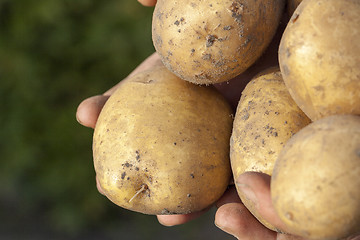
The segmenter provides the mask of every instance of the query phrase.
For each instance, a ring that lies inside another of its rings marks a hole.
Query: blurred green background
[[[132,71],[140,62],[154,51],[151,39],[151,22],[152,8],[143,7],[135,0],[0,0],[0,163],[0,239],[169,239],[234,239],[213,226],[214,210],[200,218],[182,226],[167,228],[160,225],[154,217],[132,212],[119,208],[97,192],[91,154],[92,131],[76,123],[75,114],[78,104],[85,98],[104,92]]]

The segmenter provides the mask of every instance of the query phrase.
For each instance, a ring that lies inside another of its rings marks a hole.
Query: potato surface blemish
[[[255,62],[262,54],[272,39],[278,26],[284,5],[284,0],[252,0],[248,1],[238,0],[207,1],[203,0],[194,2],[193,0],[173,1],[159,0],[155,8],[152,25],[152,35],[154,46],[166,67],[182,79],[198,84],[209,84],[227,81],[243,72]]]

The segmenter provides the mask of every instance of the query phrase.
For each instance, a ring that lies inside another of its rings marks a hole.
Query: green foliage
[[[15,225],[31,216],[34,221],[40,220],[60,231],[75,233],[99,223],[99,219],[112,219],[113,206],[96,191],[91,151],[92,131],[81,126],[76,122],[75,114],[78,104],[87,97],[102,93],[126,76],[133,68],[154,51],[151,40],[151,20],[152,8],[146,8],[133,0],[111,0],[105,1],[87,0],[0,0],[0,155],[0,214],[1,222]]]

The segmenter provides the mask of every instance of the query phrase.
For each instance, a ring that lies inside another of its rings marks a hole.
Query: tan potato
[[[236,112],[230,144],[230,156],[232,169],[235,181],[239,175],[247,171],[251,171],[262,172],[271,175],[275,161],[278,155],[289,138],[298,131],[310,123],[308,118],[298,107],[291,97],[284,83],[279,68],[272,68],[255,77],[246,87],[242,93]],[[240,190],[238,190],[241,200],[245,205],[264,225],[273,230],[276,229],[259,216],[251,202],[246,199]]]
[[[293,14],[295,10],[302,1],[303,0],[288,0],[287,3],[287,11],[289,16],[293,16],[291,15]]]
[[[262,54],[273,38],[283,12],[284,0],[202,0],[198,1],[190,0],[158,0],[153,16],[152,34],[154,46],[161,57],[164,64],[173,72],[181,78],[197,84],[208,84],[222,82],[229,80],[243,72],[255,62]]]
[[[321,119],[307,126],[294,135],[286,144],[275,165],[271,183],[271,192],[274,206],[279,216],[291,232],[307,239],[342,239],[360,231],[360,117],[353,115],[336,115]]]
[[[231,174],[229,158],[229,142],[232,126],[232,111],[229,105],[225,100],[214,88],[195,85],[180,79],[171,73],[164,66],[153,70],[136,75],[121,84],[114,94],[109,98],[100,115],[95,128],[93,143],[94,163],[97,177],[101,187],[106,196],[116,204],[124,208],[148,214],[182,214],[202,210],[216,201],[224,192],[228,185]]]
[[[360,4],[358,0],[303,0],[293,15],[286,28],[279,47],[279,60],[281,71],[290,93],[298,105],[313,121],[326,116],[337,114],[360,114],[360,9]]]

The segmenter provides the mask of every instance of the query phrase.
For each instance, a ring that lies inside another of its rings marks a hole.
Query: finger
[[[96,178],[96,185],[98,192],[102,194],[102,195],[106,195],[105,194],[103,190],[97,177]]]
[[[188,222],[196,218],[197,218],[203,214],[207,211],[208,211],[208,207],[207,209],[201,211],[188,214],[170,215],[157,215],[157,220],[158,218],[159,223],[165,226],[171,226],[180,225]]]
[[[94,128],[98,117],[101,111],[101,110],[109,97],[108,96],[98,95],[99,96],[94,96],[84,100],[85,101],[81,102],[77,109],[76,116],[77,121],[84,126]]]
[[[222,230],[234,236],[238,239],[245,240],[276,240],[276,233],[266,228],[259,222],[258,222],[242,203],[229,203],[221,206],[217,211],[215,217],[215,225]]]
[[[271,177],[266,174],[255,172],[247,172],[240,175],[236,180],[236,184],[238,189],[253,205],[258,213],[267,221],[272,225],[281,230],[287,232],[286,227],[277,215],[272,203],[270,189],[270,183]]]
[[[194,219],[200,216],[208,210],[208,208],[204,210],[199,212],[189,214],[181,215],[158,215],[158,220],[162,225],[166,226],[170,226],[179,225],[185,223]],[[241,202],[237,194],[236,189],[234,185],[230,186],[229,187],[221,198],[217,201],[216,206],[219,207],[224,204],[231,202]]]
[[[346,238],[347,239],[342,239],[345,240],[360,240],[360,233],[356,233],[358,234],[355,234]]]
[[[142,5],[147,6],[154,6],[156,4],[156,0],[138,0],[138,3],[139,1]]]
[[[225,204],[230,203],[241,203],[241,201],[237,193],[236,189],[234,185],[231,186],[230,185],[223,195],[216,203],[216,207],[218,207],[218,208]]]

